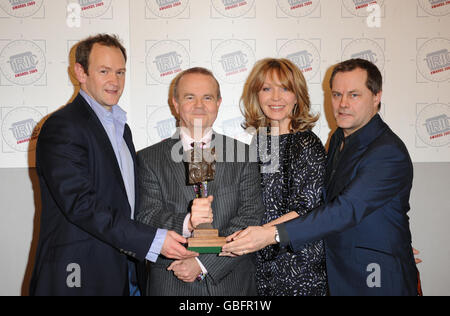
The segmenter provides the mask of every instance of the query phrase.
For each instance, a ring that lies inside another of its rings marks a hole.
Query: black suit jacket
[[[339,138],[343,138],[342,130],[338,129],[331,139],[327,169],[325,204],[303,217],[282,225],[279,230],[287,231],[292,247],[297,251],[301,249],[305,243],[315,240],[324,239],[326,248],[326,259],[329,287],[331,295],[417,295],[417,272],[411,245],[411,235],[407,213],[410,209],[409,200],[413,177],[413,167],[407,150],[404,144],[380,118],[377,114],[369,123],[349,138],[334,169],[333,161],[340,145]]]
[[[42,196],[42,210],[40,236],[30,290],[30,295],[120,295],[127,294],[128,284],[128,258],[144,261],[156,233],[156,229],[131,220],[131,211],[122,177],[113,148],[103,127],[95,113],[80,94],[74,102],[57,111],[47,120],[42,129],[37,144],[36,161]],[[126,125],[124,135],[125,139],[136,166],[135,153],[130,128]],[[139,196],[136,177],[136,196]]]

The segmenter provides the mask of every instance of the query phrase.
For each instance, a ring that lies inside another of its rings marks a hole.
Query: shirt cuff
[[[208,272],[207,270],[197,257],[194,259],[196,259],[202,271],[202,273],[207,274]]]
[[[183,237],[188,238],[192,236],[192,234],[189,230],[189,222],[191,215],[192,214],[188,213],[183,223]]]
[[[168,230],[164,229],[158,229],[156,233],[155,237],[152,243],[149,251],[146,257],[147,260],[155,263],[157,260],[159,255],[160,255]]]

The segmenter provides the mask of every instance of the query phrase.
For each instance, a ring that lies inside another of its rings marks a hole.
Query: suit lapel
[[[209,182],[208,183],[208,195],[210,195],[214,196],[217,191],[220,187],[220,183],[221,184],[220,180],[222,177],[225,167],[225,166],[224,162],[216,162],[216,171],[215,176],[213,181]]]
[[[183,148],[180,140],[172,138],[173,139],[168,140],[166,144],[167,147],[165,151],[165,156],[168,166],[172,172],[174,176],[176,183],[177,181],[178,186],[188,202],[192,201],[195,197],[195,194],[193,186],[187,185],[187,175],[186,166],[184,162],[175,162],[172,156],[172,150],[178,149],[173,147],[177,144],[179,144],[181,149],[180,154],[182,154]]]
[[[137,173],[137,164],[136,151],[132,140],[132,136],[131,131],[128,125],[129,124],[125,124],[124,135],[124,139],[126,143],[132,157],[133,163],[134,172],[135,192],[135,209],[138,209],[139,191]]]
[[[125,196],[127,196],[125,186],[117,159],[114,150],[107,134],[104,128],[99,119],[95,113],[81,95],[79,95],[74,102],[79,102],[84,108],[88,114],[88,119],[89,125],[93,131],[93,135],[97,140],[98,145],[100,150],[104,151],[105,159],[105,163],[109,162],[113,164],[114,178],[118,181]]]
[[[187,165],[183,162],[176,162],[171,158],[172,150],[180,150],[180,156],[183,149],[179,139],[179,135],[174,135],[171,139],[167,141],[167,148],[165,151],[166,159],[171,170],[178,185],[186,199],[190,202],[195,198],[195,194],[193,186],[187,184]],[[216,163],[216,171],[215,175],[214,180],[208,183],[208,195],[213,195],[217,192],[220,187],[220,180],[223,176],[225,168],[225,162],[219,159],[220,161]],[[178,144],[180,145],[175,148],[173,147]],[[213,136],[217,138],[217,134]]]
[[[351,181],[350,174],[346,173],[346,169],[342,162],[349,161],[349,155],[351,155],[353,149],[347,148],[341,155],[337,164],[333,177],[327,186],[326,191],[327,196],[326,197],[326,201],[330,201],[337,197],[342,190],[347,184],[347,181]],[[332,170],[332,165],[329,169]]]
[[[354,170],[355,163],[355,159],[359,159],[364,151],[366,151],[370,144],[387,130],[387,125],[382,120],[378,114],[372,120],[355,134],[351,144],[344,145],[344,151],[343,151],[336,167],[336,171],[333,177],[326,187],[326,201],[330,201],[337,197],[342,191],[352,180],[352,174]],[[327,164],[327,180],[329,170],[332,170],[333,157],[339,149],[339,142],[335,141],[332,147],[330,143],[330,155]]]
[[[223,173],[225,169],[225,164],[223,156],[226,151],[226,144],[224,136],[214,132],[213,135],[212,146],[214,146],[216,151],[216,170],[214,180],[208,183],[208,195],[214,196],[215,194],[221,186],[221,182],[220,179],[222,179]],[[224,149],[222,153],[219,152],[220,149]],[[221,145],[217,146],[218,142]]]

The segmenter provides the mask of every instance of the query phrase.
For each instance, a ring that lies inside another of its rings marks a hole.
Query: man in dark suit
[[[199,224],[212,223],[221,236],[226,236],[249,225],[259,225],[264,211],[258,165],[243,158],[243,153],[248,152],[248,146],[214,132],[211,127],[216,119],[221,100],[219,84],[211,72],[203,68],[193,68],[181,73],[172,84],[173,103],[181,129],[173,137],[143,150],[138,153],[139,176],[141,188],[141,203],[136,219],[145,223],[173,230],[188,237]],[[161,256],[156,263],[149,263],[149,273],[148,294],[158,296],[205,296],[210,295],[217,296],[256,295],[255,272],[254,259],[252,255],[235,258],[220,257],[215,254],[202,254],[197,258],[173,261]],[[202,143],[203,148],[215,148],[217,162],[214,180],[207,183],[208,198],[196,198],[194,187],[187,184],[187,175],[182,153],[191,150],[191,143]]]
[[[97,35],[78,43],[76,54],[75,74],[82,88],[74,102],[55,112],[44,124],[38,140],[36,158],[42,196],[42,211],[40,235],[34,270],[30,287],[30,295],[138,295],[135,262],[146,259],[155,261],[159,254],[178,259],[188,258],[197,255],[188,251],[179,243],[186,243],[185,239],[174,232],[153,228],[134,221],[134,211],[138,204],[138,185],[135,173],[136,157],[130,129],[126,123],[126,114],[117,104],[124,89],[126,65],[126,51],[115,36]]]
[[[357,59],[341,63],[334,69],[330,82],[332,93],[332,106],[338,129],[332,136],[329,152],[326,177],[325,204],[305,216],[274,227],[255,227],[229,238],[236,241],[224,247],[224,251],[241,254],[260,249],[269,244],[280,243],[297,251],[310,241],[324,239],[326,247],[326,260],[330,295],[417,295],[417,273],[411,243],[411,236],[408,217],[410,192],[412,185],[413,169],[409,154],[404,144],[382,120],[378,113],[381,104],[382,86],[382,77],[377,67],[368,61]]]

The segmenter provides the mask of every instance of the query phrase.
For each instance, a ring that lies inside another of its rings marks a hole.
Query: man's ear
[[[82,84],[86,83],[87,77],[88,76],[85,71],[83,66],[81,64],[77,63],[75,63],[74,68],[75,75],[78,81]]]
[[[378,109],[379,104],[381,103],[382,96],[382,92],[381,90],[378,94],[374,95],[373,100],[374,98],[374,104],[377,109]]]
[[[177,97],[173,97],[172,99],[172,103],[176,113],[179,118],[179,104],[176,98]]]

